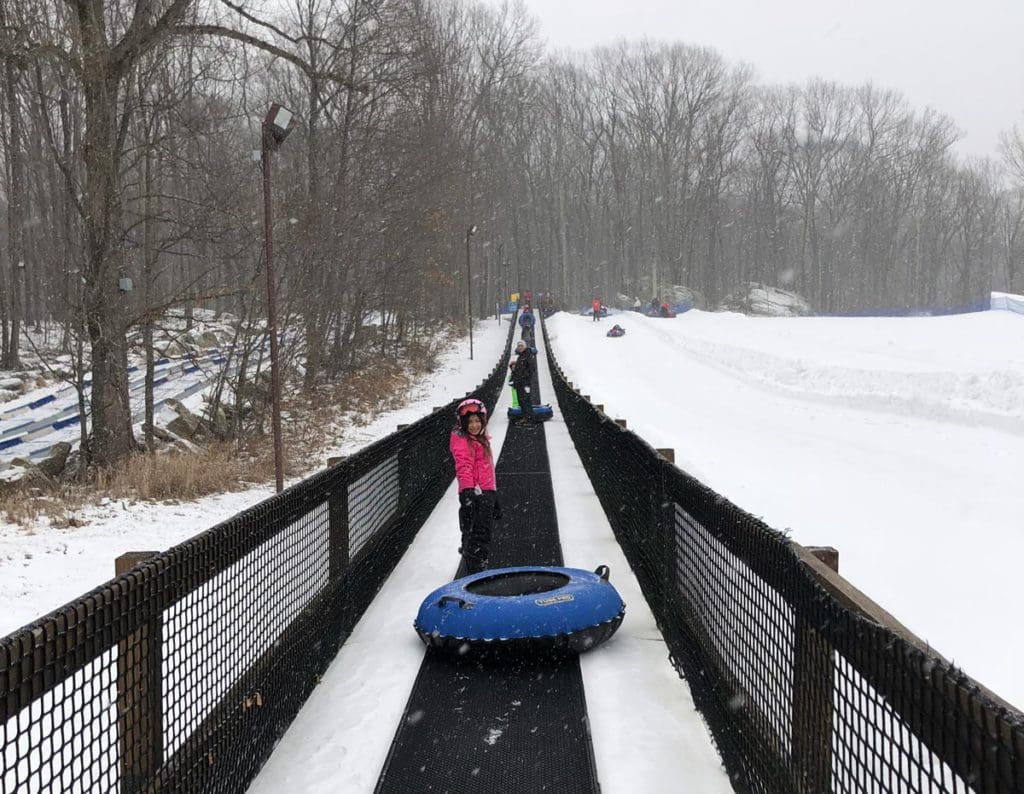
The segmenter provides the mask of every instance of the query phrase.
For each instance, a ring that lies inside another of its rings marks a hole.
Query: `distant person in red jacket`
[[[599,298],[595,297],[592,302],[592,307],[593,321],[599,321],[601,306],[601,302]]]
[[[450,433],[450,450],[454,460],[459,492],[459,520],[462,542],[459,550],[469,574],[487,569],[490,544],[495,520],[500,518],[500,506],[497,499],[493,454],[486,430],[487,410],[481,401],[468,397],[457,405],[457,424]]]

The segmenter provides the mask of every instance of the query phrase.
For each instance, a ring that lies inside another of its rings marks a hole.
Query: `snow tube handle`
[[[602,581],[606,582],[609,580],[610,572],[608,565],[599,565],[595,570],[595,574],[599,576]]]
[[[443,607],[448,603],[457,603],[461,609],[468,609],[473,607],[472,603],[460,598],[449,595],[444,595],[437,603],[437,607]]]

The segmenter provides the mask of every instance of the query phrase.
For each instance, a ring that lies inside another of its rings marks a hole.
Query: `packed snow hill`
[[[562,312],[546,321],[552,349],[570,381],[653,446],[675,448],[676,464],[743,508],[806,545],[832,545],[840,551],[840,573],[968,674],[1019,708],[1024,706],[1024,684],[1019,671],[1024,639],[1017,627],[1016,608],[1024,599],[1024,580],[1019,574],[1024,545],[1020,524],[1024,500],[1019,478],[1024,470],[1024,316],[1007,310],[938,317],[888,318],[782,318],[690,311],[671,319],[646,317],[634,312],[614,312],[601,321]],[[614,323],[626,331],[619,337],[606,336]]]

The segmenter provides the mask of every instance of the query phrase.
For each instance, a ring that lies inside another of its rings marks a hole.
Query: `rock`
[[[0,494],[6,495],[20,492],[24,493],[34,488],[48,490],[53,487],[54,481],[37,467],[30,464],[16,471],[10,470],[4,472],[4,476],[0,481]]]
[[[209,421],[209,425],[216,437],[223,440],[229,435],[229,427],[226,413],[222,407],[218,406]]]
[[[5,377],[0,379],[0,390],[9,390],[20,394],[23,391],[25,382],[20,377]]]
[[[692,308],[703,310],[707,309],[707,302],[705,296],[699,291],[683,285],[673,285],[668,291],[668,302],[671,304],[687,304]]]
[[[201,348],[219,347],[219,340],[216,334],[211,331],[204,331],[195,336],[195,341]]]
[[[751,315],[784,317],[807,316],[814,313],[808,301],[796,293],[775,287],[754,282],[747,282],[744,286],[722,300],[720,310],[735,311]]]
[[[10,464],[12,467],[29,468],[35,467],[32,463],[26,459],[19,457],[11,459]]]
[[[152,425],[152,433],[155,438],[161,441],[168,442],[173,442],[175,438],[171,433],[157,425]],[[142,428],[143,432],[147,431],[149,427],[148,423],[143,423]]]
[[[173,447],[187,453],[196,453],[200,451],[200,448],[195,444],[183,438],[175,438],[172,444]]]
[[[175,436],[189,440],[198,439],[208,436],[210,432],[202,419],[177,400],[169,399],[165,404],[173,410],[178,416],[168,424],[166,429]]]
[[[181,414],[173,420],[167,426],[167,430],[172,433],[180,439],[192,440],[206,435],[207,431],[200,419],[190,412],[186,414]]]
[[[57,478],[64,471],[71,449],[71,444],[67,442],[59,442],[51,447],[50,452],[38,465],[38,469],[48,477],[53,478]]]
[[[13,390],[0,388],[0,402],[4,402],[13,399],[18,396],[19,396],[19,392]]]
[[[60,476],[60,481],[66,483],[72,482],[78,479],[82,472],[84,466],[84,462],[80,449],[75,449],[68,457],[63,471]]]

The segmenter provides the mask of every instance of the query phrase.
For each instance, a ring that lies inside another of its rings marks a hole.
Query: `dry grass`
[[[332,427],[340,417],[355,425],[365,424],[380,411],[400,407],[413,383],[413,378],[394,362],[384,361],[377,365],[346,377],[338,382],[322,386],[313,397],[303,396],[285,406],[292,419],[284,428],[285,444],[291,459],[297,463],[303,462],[308,466],[316,463],[315,457],[323,451],[325,440],[323,428]]]
[[[216,444],[194,453],[175,452],[153,455],[134,455],[122,466],[110,472],[102,473],[97,478],[97,490],[117,499],[129,498],[152,501],[179,499],[189,500],[213,493],[237,490],[240,483],[240,470],[234,459],[235,449],[233,444]]]
[[[69,512],[81,506],[81,494],[72,489],[62,488],[55,488],[51,491],[42,491],[38,487],[29,490],[5,493],[2,502],[4,520],[28,529],[37,526],[44,520],[52,527],[66,527],[74,525],[74,521],[69,516]]]
[[[251,485],[273,481],[275,475],[272,445],[269,438],[258,438],[241,445],[225,442],[212,445],[193,453],[175,451],[152,455],[135,454],[120,467],[110,471],[96,471],[88,482],[72,485],[34,481],[31,487],[11,489],[3,494],[2,515],[5,520],[31,531],[42,524],[60,528],[80,526],[85,523],[78,515],[84,506],[99,503],[103,496],[115,500],[142,501],[186,501],[211,494],[237,491]],[[297,473],[286,464],[286,477]]]

